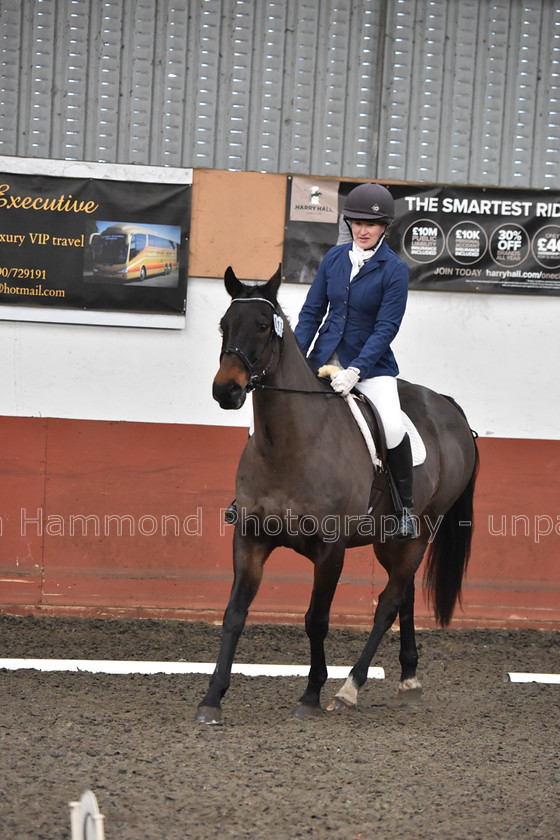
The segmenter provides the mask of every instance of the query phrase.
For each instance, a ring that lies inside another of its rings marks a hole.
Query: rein
[[[265,385],[259,382],[252,387],[262,390],[272,390],[284,392],[326,396],[328,397],[333,396],[339,396],[341,395],[334,391],[319,391],[303,389],[291,388],[286,387]]]

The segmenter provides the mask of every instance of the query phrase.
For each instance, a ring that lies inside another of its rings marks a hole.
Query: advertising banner
[[[410,288],[431,290],[560,295],[560,192],[434,185],[387,185],[395,200],[395,220],[386,233],[388,244],[408,264],[410,272]],[[351,239],[342,217],[343,200],[356,183],[315,180],[295,177],[289,180],[284,257],[284,274],[287,282],[311,282],[321,258],[332,245]]]
[[[105,167],[101,165],[87,165],[99,178],[6,171],[4,158],[0,163],[0,303],[1,308],[41,307],[41,320],[58,320],[56,310],[108,313],[134,313],[184,315],[186,306],[187,267],[192,177],[180,172],[183,183],[162,182],[158,172],[150,172],[150,167]],[[56,165],[46,169],[60,170]],[[101,317],[94,322],[104,323]]]

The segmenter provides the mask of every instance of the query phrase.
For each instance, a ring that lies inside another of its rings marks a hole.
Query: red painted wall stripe
[[[246,430],[233,428],[0,417],[2,485],[0,489],[0,608],[8,612],[118,616],[156,616],[220,621],[232,583],[231,528],[222,525],[221,511],[232,498],[237,461],[246,440]],[[560,441],[479,439],[481,466],[476,498],[476,525],[472,557],[461,609],[456,612],[453,626],[560,627],[560,516],[556,508],[559,499]],[[277,550],[268,561],[263,583],[251,611],[251,621],[302,622],[311,593],[312,564],[289,550]],[[333,624],[370,628],[373,614],[385,577],[370,548],[350,550],[332,609]],[[421,594],[417,599],[417,625],[423,627],[434,626]]]

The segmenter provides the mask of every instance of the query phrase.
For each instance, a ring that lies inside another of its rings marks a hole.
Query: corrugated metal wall
[[[240,170],[531,187],[558,186],[560,171],[560,2],[547,0],[243,0],[0,0],[2,57],[0,107],[0,154]]]

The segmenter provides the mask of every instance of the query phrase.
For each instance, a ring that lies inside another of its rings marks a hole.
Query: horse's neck
[[[280,353],[280,358],[270,378],[270,383],[277,387],[282,387],[305,390],[303,391],[321,390],[321,386],[301,352],[293,333],[290,329],[285,336],[283,346]]]
[[[315,433],[323,411],[327,397],[315,396],[310,393],[321,391],[322,387],[308,366],[299,349],[292,333],[285,336],[281,359],[272,372],[265,377],[263,384],[266,388],[254,392],[255,434],[274,446],[281,441],[290,441],[295,434],[300,438],[306,434],[310,437]]]

